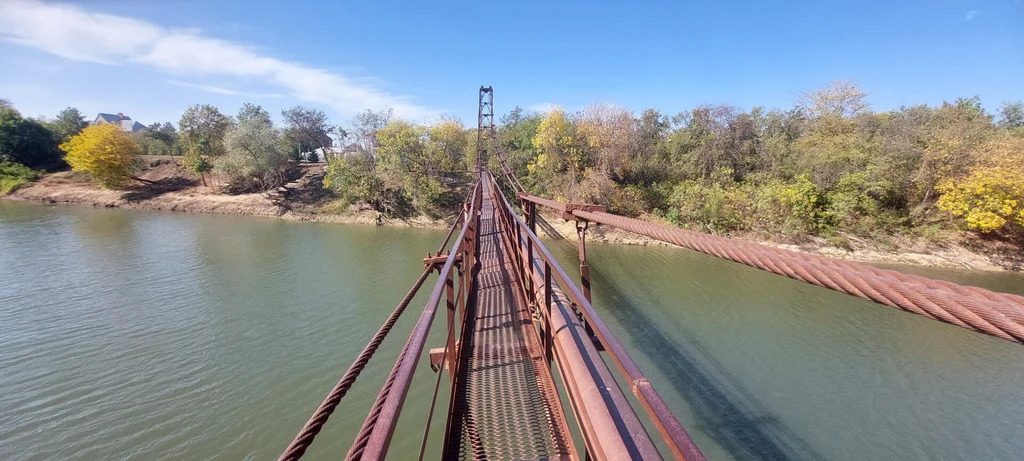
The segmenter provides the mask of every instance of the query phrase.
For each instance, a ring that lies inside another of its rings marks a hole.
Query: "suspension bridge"
[[[591,304],[589,267],[586,256],[586,235],[590,225],[605,225],[631,232],[1018,343],[1024,343],[1024,297],[700,233],[612,214],[599,205],[555,201],[528,194],[501,152],[494,122],[493,88],[481,86],[478,100],[477,161],[473,184],[456,220],[436,252],[424,259],[425,270],[279,458],[284,461],[300,459],[427,279],[437,273],[431,294],[344,459],[349,460],[384,460],[407,398],[424,350],[437,376],[418,458],[513,460],[540,459],[676,459],[693,461],[705,458],[678,419]],[[576,223],[579,253],[579,276],[570,276],[537,236],[538,206]],[[430,419],[434,417],[442,378],[450,381],[444,434],[429,434]],[[440,310],[445,321],[446,336],[427,349],[428,333]],[[441,453],[424,453],[429,437],[442,437]],[[493,155],[499,168],[493,173],[484,166]],[[430,389],[415,389],[416,395],[425,395]]]

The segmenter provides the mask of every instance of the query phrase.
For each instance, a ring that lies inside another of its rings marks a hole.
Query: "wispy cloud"
[[[967,22],[971,21],[977,18],[982,12],[983,11],[978,9],[974,9],[969,11],[965,14],[963,21]]]
[[[555,103],[543,102],[530,105],[526,108],[532,111],[545,113],[553,110],[557,108],[563,107]]]
[[[210,85],[192,83],[174,80],[168,80],[166,82],[179,86],[201,90],[217,94],[242,96],[256,98],[277,98],[285,96],[278,93],[253,93],[240,91],[228,88]]]
[[[350,114],[364,109],[393,108],[398,115],[414,118],[422,118],[435,115],[436,111],[410,101],[408,97],[391,94],[367,83],[338,73],[300,63],[277,59],[247,45],[209,37],[196,30],[171,30],[149,22],[128,17],[90,12],[73,5],[44,3],[26,0],[5,0],[4,8],[0,8],[0,39],[41,50],[67,59],[114,65],[135,64],[149,66],[174,75],[214,75],[257,79],[266,84],[280,88],[296,98],[326,105],[341,113]],[[182,85],[222,94],[243,94],[231,89],[186,83]]]

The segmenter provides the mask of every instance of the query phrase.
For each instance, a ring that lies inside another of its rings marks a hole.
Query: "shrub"
[[[675,215],[681,220],[683,225],[703,230],[710,230],[714,232],[727,232],[742,229],[745,206],[748,200],[745,192],[734,183],[727,183],[723,185],[717,182],[705,180],[688,180],[680,183],[674,188],[670,201],[672,209],[668,215],[670,222]],[[677,212],[674,216],[671,211]]]
[[[35,180],[41,176],[39,172],[28,167],[17,163],[0,161],[0,196],[9,194],[18,188]]]

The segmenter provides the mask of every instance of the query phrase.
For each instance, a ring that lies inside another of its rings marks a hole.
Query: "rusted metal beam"
[[[602,212],[606,211],[606,207],[599,205],[580,203],[566,203],[534,196],[523,192],[518,192],[515,196],[521,200],[547,207],[560,212],[560,216],[566,220],[578,220],[579,218],[572,213],[575,211],[593,211]]]
[[[432,255],[428,254],[427,257],[423,258],[423,262],[425,267],[430,269],[435,270],[443,266],[447,260],[449,255],[450,254],[446,253],[444,254]],[[461,263],[462,257],[461,253],[456,253],[456,264],[458,267]]]

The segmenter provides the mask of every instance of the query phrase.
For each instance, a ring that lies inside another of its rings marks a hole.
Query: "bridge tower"
[[[484,167],[491,152],[489,146],[495,138],[494,111],[493,104],[493,90],[492,86],[481,86],[479,92],[478,121],[477,156],[477,171]]]

